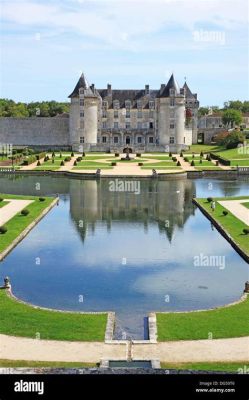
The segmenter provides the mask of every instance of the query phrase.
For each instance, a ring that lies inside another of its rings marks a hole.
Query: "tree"
[[[228,109],[223,112],[222,119],[223,124],[225,124],[228,128],[229,126],[234,127],[234,125],[239,125],[242,121],[242,115],[240,111],[233,109]]]
[[[220,144],[224,145],[227,149],[236,148],[238,145],[239,144],[244,142],[245,138],[244,134],[239,131],[234,130],[234,131],[228,134]]]
[[[208,114],[208,109],[209,111],[208,107],[200,107],[198,111],[198,115],[200,116],[204,116],[204,115]]]

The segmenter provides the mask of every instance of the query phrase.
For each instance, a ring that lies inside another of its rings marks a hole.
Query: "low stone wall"
[[[44,148],[48,148],[49,146],[57,148],[61,146],[65,147],[69,146],[69,118],[55,117],[50,117],[42,118],[44,117],[28,118],[14,118],[0,118],[0,143],[6,143],[18,146],[24,146]]]

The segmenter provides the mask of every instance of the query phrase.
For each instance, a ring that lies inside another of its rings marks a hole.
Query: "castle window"
[[[80,144],[83,144],[84,142],[84,137],[80,137]]]
[[[175,142],[175,138],[174,137],[170,137],[170,144],[174,144]]]
[[[126,118],[130,118],[130,110],[126,110]]]
[[[138,118],[142,118],[142,111],[138,111],[137,116]]]
[[[175,126],[174,122],[171,122],[170,125],[170,129],[174,129],[175,127]]]
[[[80,106],[84,106],[84,99],[80,99]]]
[[[119,101],[118,100],[114,100],[113,105],[114,109],[119,109]]]
[[[130,109],[131,107],[131,101],[130,100],[126,100],[125,103],[125,107],[126,109]]]
[[[149,107],[150,109],[154,109],[154,101],[149,101]]]
[[[118,136],[114,136],[114,143],[119,143],[119,137]]]
[[[149,128],[152,129],[153,129],[153,122],[150,122],[149,124]]]
[[[142,138],[143,137],[139,136],[137,138],[137,143],[140,144],[142,143]]]
[[[102,143],[107,143],[107,138],[108,137],[104,136],[102,138]]]
[[[140,100],[138,101],[137,102],[137,108],[142,108],[142,101]]]
[[[118,129],[119,127],[119,126],[118,122],[114,122],[114,129]]]
[[[130,129],[131,125],[130,122],[126,122],[126,129]]]
[[[104,121],[102,125],[102,126],[105,130],[107,127],[107,123]]]
[[[105,118],[107,117],[107,112],[104,108],[102,111],[102,117]]]
[[[102,105],[104,106],[102,107],[107,109],[108,107],[108,102],[107,101],[103,101]]]
[[[175,94],[175,89],[172,88],[169,90],[170,96],[174,96]]]
[[[154,143],[154,139],[151,135],[149,138],[149,143],[152,144]]]
[[[80,112],[80,118],[83,118],[84,116],[84,112]]]
[[[140,129],[142,129],[142,123],[140,122],[137,123],[137,128]]]
[[[171,98],[170,100],[170,104],[171,108],[173,106],[175,106],[175,102],[174,98]]]
[[[118,116],[118,110],[114,110],[114,118],[118,118],[119,114]]]
[[[153,118],[154,116],[154,112],[155,111],[151,110],[149,112],[149,118]]]
[[[81,95],[84,94],[84,88],[80,88],[79,91],[80,96]]]

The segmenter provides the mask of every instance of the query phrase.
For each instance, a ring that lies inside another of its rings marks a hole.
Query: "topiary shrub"
[[[55,160],[54,162],[54,158],[52,158],[52,162],[54,165]]]
[[[203,161],[202,160],[201,158],[199,162],[201,165]]]
[[[141,157],[141,153],[136,153],[136,157]]]
[[[79,162],[83,161],[82,160],[82,157],[77,157],[76,161]]]
[[[71,157],[74,157],[74,152],[72,152],[71,155]]]
[[[0,227],[0,234],[5,234],[8,230],[8,228],[4,225]]]
[[[179,160],[177,163],[177,166],[181,166],[181,164]]]
[[[201,150],[200,157],[203,157],[204,155],[202,151]]]
[[[63,166],[65,165],[64,161],[61,161],[60,165]]]
[[[39,160],[38,159],[37,166],[41,166],[41,164]]]
[[[180,157],[183,157],[183,152],[181,150]]]
[[[143,166],[143,162],[139,162],[138,165],[139,166]]]
[[[172,161],[175,162],[177,161],[177,158],[176,157],[172,157]]]
[[[56,157],[55,156],[55,152],[52,153],[52,158]]]
[[[116,166],[118,164],[115,162],[111,162],[111,166]]]
[[[224,212],[222,212],[224,216],[228,215],[228,211],[224,210],[222,211]]]
[[[82,155],[82,157],[85,157],[85,152],[83,152]]]
[[[172,153],[170,151],[169,153],[169,157],[172,157]]]
[[[44,200],[45,202],[45,198],[43,197],[39,197],[39,201],[43,202]]]
[[[4,201],[3,200],[3,198],[0,198],[0,202]]]
[[[77,161],[75,159],[74,164],[74,166],[77,166]]]
[[[189,162],[189,158],[188,157],[184,157],[184,161],[187,162]]]
[[[59,157],[62,158],[62,154],[61,151]]]
[[[115,153],[115,157],[119,157],[119,153]]]
[[[191,166],[195,166],[195,164],[194,160],[192,160],[191,165]]]
[[[249,234],[249,228],[244,228],[243,231],[244,234],[247,235]]]
[[[24,216],[26,216],[31,212],[27,209],[23,209],[21,212],[21,214]]]
[[[208,197],[207,200],[210,204],[213,200],[213,198],[212,197]]]
[[[69,156],[68,156],[64,158],[64,161],[67,162],[71,161],[71,157]]]

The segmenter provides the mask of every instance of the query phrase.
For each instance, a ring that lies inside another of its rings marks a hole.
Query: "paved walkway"
[[[20,170],[32,170],[36,168],[37,166],[37,164],[38,160],[35,161],[35,162],[26,166],[24,166],[20,167]],[[39,160],[41,164],[44,162],[44,158],[42,158]]]
[[[78,155],[77,155],[73,157],[71,157],[71,160],[67,162],[65,162],[65,165],[60,167],[58,170],[59,171],[69,171],[73,169],[75,160],[77,159]]]
[[[123,343],[113,341],[112,343],[90,342],[85,342],[53,341],[16,337],[0,334],[0,359],[23,360],[56,361],[89,362],[98,362],[102,359],[122,360],[126,360],[128,355],[128,342],[124,341]],[[240,338],[187,341],[160,342],[156,344],[144,344],[136,343],[131,346],[131,352],[132,359],[143,360],[157,359],[161,361],[170,362],[225,361],[234,361],[241,362],[249,360],[249,337],[244,337]]]
[[[8,201],[10,203],[8,204],[7,204],[3,207],[0,208],[0,226],[4,225],[5,223],[13,217],[19,212],[33,202],[33,200],[28,200],[4,199],[4,201]]]
[[[242,200],[230,200],[218,201],[218,203],[219,203],[223,206],[235,216],[243,222],[248,225],[249,225],[249,209],[242,205],[242,203],[244,203],[249,202],[249,197],[248,199]]]

